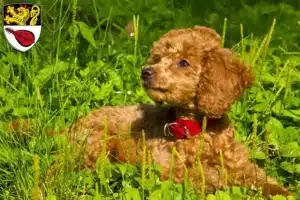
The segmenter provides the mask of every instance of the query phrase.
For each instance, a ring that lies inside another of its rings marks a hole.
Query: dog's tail
[[[7,132],[10,134],[18,135],[22,136],[31,135],[37,133],[40,128],[39,128],[40,126],[37,120],[36,119],[24,118],[19,118],[8,123],[7,128]],[[46,134],[47,135],[52,136],[59,135],[63,135],[63,131],[45,130]]]

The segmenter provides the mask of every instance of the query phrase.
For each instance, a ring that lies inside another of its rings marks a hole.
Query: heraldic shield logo
[[[38,40],[41,32],[41,9],[40,5],[38,5],[27,3],[22,3],[18,4],[8,4],[3,7],[4,19],[4,23],[3,21],[4,27],[4,33],[7,40],[14,49],[24,52],[28,50],[34,46]]]

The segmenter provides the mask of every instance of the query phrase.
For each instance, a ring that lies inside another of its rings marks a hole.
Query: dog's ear
[[[224,113],[229,109],[236,99],[237,100],[242,93],[244,89],[248,87],[254,80],[254,79],[251,73],[251,69],[244,64],[240,59],[236,58],[231,50],[219,47],[215,47],[208,50],[209,51],[204,50],[201,56],[201,71],[199,80],[199,84],[196,93],[196,100],[195,104],[199,111],[204,113],[207,116],[211,118],[221,118]]]

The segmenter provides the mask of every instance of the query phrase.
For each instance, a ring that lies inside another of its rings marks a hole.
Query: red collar
[[[201,133],[202,131],[202,122],[200,121],[196,121],[183,119],[177,118],[175,122],[171,123],[167,123],[165,126],[165,134],[167,133],[174,136],[178,139],[183,139],[188,138],[191,136],[193,136]]]

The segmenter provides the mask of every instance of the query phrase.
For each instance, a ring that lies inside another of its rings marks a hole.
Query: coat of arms
[[[41,32],[41,9],[40,5],[25,3],[19,4],[8,4],[3,7],[4,19],[4,33],[7,40],[11,46],[20,51],[24,52],[28,50],[34,46],[38,40]]]

